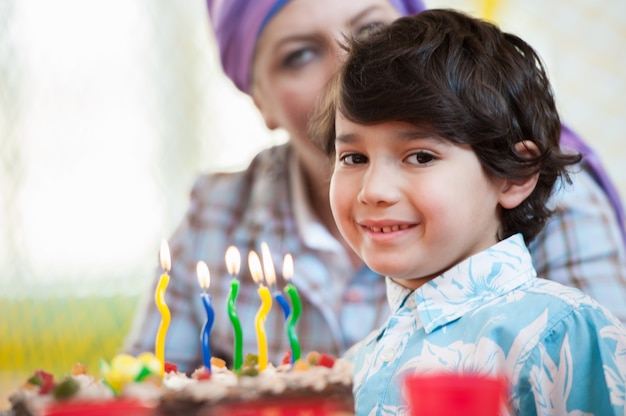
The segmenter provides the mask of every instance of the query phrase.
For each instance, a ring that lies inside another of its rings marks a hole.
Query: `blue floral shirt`
[[[401,381],[408,374],[423,374],[441,371],[476,372],[493,375],[504,375],[510,382],[509,401],[506,412],[519,415],[624,415],[626,395],[626,330],[613,315],[579,290],[537,277],[529,253],[520,234],[515,235],[468,259],[413,292],[387,279],[388,298],[392,311],[391,319],[346,354],[355,364],[354,390],[357,415],[401,415],[408,412]]]

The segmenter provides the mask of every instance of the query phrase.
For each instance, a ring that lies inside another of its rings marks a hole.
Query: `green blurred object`
[[[41,369],[53,374],[56,380],[71,372],[72,366],[78,362],[86,365],[88,373],[99,377],[98,359],[102,358],[109,359],[119,352],[130,327],[139,296],[117,296],[108,297],[71,297],[28,299],[1,299],[0,304],[0,382],[0,388],[8,391],[2,391],[2,400],[5,400],[10,392],[18,387],[36,370]]]

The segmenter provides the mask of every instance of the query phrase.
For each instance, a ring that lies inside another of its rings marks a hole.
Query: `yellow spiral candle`
[[[266,369],[268,362],[268,357],[267,340],[265,330],[265,320],[271,308],[272,302],[272,297],[270,291],[263,283],[263,273],[259,257],[256,252],[252,251],[249,254],[249,267],[253,279],[259,286],[258,293],[262,303],[255,318],[255,324],[258,347],[258,371],[260,372]]]
[[[165,358],[165,340],[171,317],[170,311],[165,300],[165,293],[169,280],[168,270],[170,270],[171,264],[169,248],[166,241],[164,239],[161,244],[160,253],[160,258],[161,266],[164,271],[159,280],[155,294],[155,301],[161,315],[161,321],[157,332],[155,344],[155,355],[161,364],[161,376],[164,372]]]

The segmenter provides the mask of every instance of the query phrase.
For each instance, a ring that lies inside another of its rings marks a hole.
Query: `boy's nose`
[[[400,193],[393,180],[394,176],[390,170],[385,168],[370,166],[363,178],[362,186],[357,198],[359,202],[365,204],[373,206],[387,205],[391,205],[397,202],[400,197]]]

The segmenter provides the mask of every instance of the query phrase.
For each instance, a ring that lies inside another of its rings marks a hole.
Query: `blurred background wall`
[[[191,182],[202,171],[240,169],[262,148],[286,140],[283,132],[267,132],[248,98],[238,94],[220,72],[203,0],[110,0],[105,2],[89,0],[0,0],[0,409],[8,405],[5,398],[35,369],[42,368],[61,376],[77,361],[86,363],[95,375],[99,358],[111,359],[121,345],[140,296],[148,296],[149,281],[158,266],[159,241],[169,236],[184,214]],[[622,0],[554,0],[549,2],[536,0],[425,0],[430,7],[455,7],[495,21],[504,29],[522,36],[541,52],[551,75],[563,120],[585,137],[599,152],[622,195],[626,195],[626,147],[621,143],[626,127],[626,3]]]

